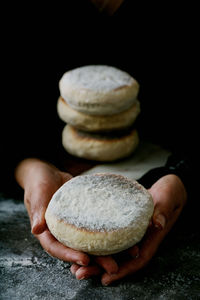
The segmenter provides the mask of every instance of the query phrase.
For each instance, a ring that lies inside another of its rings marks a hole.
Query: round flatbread
[[[125,131],[98,134],[85,132],[76,129],[72,126],[66,125],[63,130],[62,135],[62,144],[66,151],[75,156],[81,157],[86,159],[100,161],[114,161],[128,156],[134,152],[138,145],[139,141],[138,132],[134,129],[129,129]]]
[[[100,116],[89,115],[75,110],[69,105],[67,103],[62,97],[59,97],[57,104],[57,109],[60,119],[76,128],[84,131],[93,132],[109,131],[113,130],[117,130],[129,127],[134,123],[136,119],[140,112],[140,104],[138,100],[128,109],[120,113],[114,115]]]
[[[110,115],[119,113],[126,110],[132,106],[136,100],[139,90],[139,84],[134,78],[127,73],[112,66],[98,65],[90,65],[74,69],[64,73],[59,82],[59,86],[61,97],[74,109],[80,112],[93,115]]]
[[[119,252],[133,246],[141,240],[146,231],[153,213],[154,207],[152,198],[148,191],[141,185],[137,181],[131,180],[123,176],[111,174],[95,174],[93,175],[86,175],[78,176],[65,183],[53,196],[47,208],[45,216],[48,227],[52,234],[63,244],[71,248],[89,253],[95,255],[107,255]]]

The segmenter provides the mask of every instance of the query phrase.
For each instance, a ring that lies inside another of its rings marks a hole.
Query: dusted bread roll
[[[91,133],[80,131],[69,125],[65,125],[62,135],[62,142],[63,146],[70,154],[87,159],[91,160],[102,161],[113,161],[129,156],[135,150],[138,145],[139,141],[138,133],[135,129],[131,129],[124,131],[118,132],[114,132],[107,134],[99,134]]]
[[[127,73],[114,67],[102,65],[91,65],[89,66],[85,66],[71,70],[63,74],[63,75],[59,82],[59,87],[61,96],[73,109],[87,114],[104,116],[107,115],[117,114],[130,108],[136,101],[139,90],[139,85],[137,81]]]
[[[126,110],[120,113],[112,115],[103,116],[95,115],[91,115],[74,110],[62,97],[59,97],[57,105],[57,111],[60,118],[65,122],[80,130],[91,132],[95,132],[108,131],[120,129],[128,127],[132,125],[140,112],[140,104],[137,99],[132,106]]]
[[[109,174],[95,174],[93,175],[86,175],[78,176],[65,183],[53,196],[47,208],[45,216],[48,227],[52,234],[63,244],[74,249],[95,255],[107,255],[116,253],[126,249],[134,245],[140,241],[144,235],[146,231],[153,213],[154,206],[152,198],[148,191],[136,181],[127,178],[119,175]]]
[[[127,157],[134,152],[139,142],[138,134],[136,130],[131,128],[140,112],[140,104],[137,98],[139,90],[139,84],[134,78],[127,73],[112,66],[100,65],[90,65],[77,68],[64,73],[59,82],[60,95],[57,105],[57,111],[60,118],[67,124],[64,128],[62,134],[62,144],[66,151],[72,155],[87,159],[105,162],[114,161]]]

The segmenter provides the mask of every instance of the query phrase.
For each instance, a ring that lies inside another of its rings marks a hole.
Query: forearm
[[[15,177],[18,184],[24,189],[30,185],[33,186],[38,184],[36,183],[45,183],[45,179],[46,177],[45,175],[48,171],[48,176],[55,176],[55,178],[57,178],[56,174],[60,172],[56,167],[48,162],[46,162],[36,158],[28,158],[26,159],[21,161],[17,166],[15,170]]]
[[[16,180],[20,186],[24,189],[26,185],[26,184],[29,180],[30,175],[37,165],[41,163],[40,162],[38,159],[33,158],[29,158],[20,162],[17,166],[15,170],[15,176]]]

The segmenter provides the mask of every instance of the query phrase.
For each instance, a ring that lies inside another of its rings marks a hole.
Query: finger
[[[92,276],[98,275],[102,272],[101,268],[97,265],[95,265],[84,267],[79,266],[81,265],[73,264],[70,269],[71,273],[74,275],[76,275],[76,278],[79,279],[79,280],[88,278]]]
[[[115,260],[110,256],[98,256],[94,258],[95,262],[103,268],[104,268],[107,273],[109,274],[113,274],[117,272],[118,270],[118,266]]]
[[[40,208],[40,212],[39,213],[32,208],[28,208],[26,204],[26,206],[29,217],[31,225],[31,230],[32,234],[37,235],[43,233],[47,228],[46,222],[44,217],[46,208]]]
[[[92,276],[96,276],[102,273],[102,269],[97,265],[89,265],[91,266],[83,267],[79,267],[77,271],[75,273],[76,278],[79,280],[85,279],[90,277]]]
[[[43,233],[46,229],[47,227],[46,222],[44,216],[43,218],[40,216],[35,214],[33,218],[32,219],[31,230],[32,234],[36,235],[39,234]]]
[[[139,253],[139,257],[133,258],[128,261],[123,262],[120,266],[118,272],[115,274],[110,274],[104,273],[101,280],[103,285],[109,285],[109,284],[126,276],[132,274],[136,272],[148,264],[148,263],[156,252],[159,245],[164,237],[165,233],[163,229],[163,231],[161,231],[153,226],[148,228],[147,232],[143,240],[140,245]],[[133,249],[133,255],[137,251]]]
[[[69,173],[64,172],[60,172],[62,179],[62,184],[63,184],[73,178],[73,176]]]
[[[142,268],[145,264],[145,262],[141,259],[143,258],[137,259],[132,259],[128,261],[123,263],[116,274],[112,274],[104,273],[101,279],[102,284],[105,286],[106,286],[117,280],[118,280],[124,277],[137,271]]]
[[[55,192],[55,188],[53,189],[47,189],[45,185],[42,187],[38,188],[38,190],[35,190],[30,199],[31,205],[29,211],[30,211],[31,229],[33,234],[41,234],[46,228],[45,213],[50,200]],[[72,175],[68,173],[62,172],[60,172],[61,178],[61,180],[56,188],[57,188],[72,178]]]
[[[152,219],[154,226],[159,229],[162,230],[166,229],[167,227],[171,228],[171,224],[174,224],[181,212],[182,208],[181,206],[175,206],[171,207],[167,205],[162,205],[160,204],[155,206],[154,213]]]
[[[167,202],[166,204],[163,200],[163,202],[159,202],[155,203],[154,210],[152,218],[152,222],[150,225],[151,227],[152,223],[155,227],[161,230],[165,228],[167,224],[168,220],[169,218],[170,220],[170,216],[173,210],[171,203]]]
[[[155,208],[152,220],[153,220],[154,225],[163,230],[167,225],[168,221],[178,217],[183,207],[186,200],[186,193],[185,188],[183,184],[179,178],[175,175],[167,175],[162,177],[155,183],[153,185],[149,190],[153,198]]]
[[[70,267],[71,274],[72,272],[73,276],[80,267],[80,265],[74,264]]]
[[[31,224],[31,229],[33,234],[40,234],[46,229],[45,212],[52,195],[54,193],[48,190],[44,190],[44,188],[39,188],[34,190],[31,194],[27,195],[25,194],[24,202],[28,212]]]
[[[155,202],[154,210],[152,218],[152,224],[158,229],[162,230],[166,227],[167,223],[170,218],[171,215],[173,211],[173,208],[174,204],[170,201],[166,201],[162,200],[162,202],[160,201],[154,200]],[[154,198],[155,200],[155,197]]]
[[[155,212],[152,219],[153,221],[153,225],[154,223],[155,227],[161,230],[165,228],[167,221],[167,219],[163,212],[161,214],[160,209],[159,211],[155,211]]]
[[[80,265],[86,266],[88,265],[90,260],[88,255],[84,253],[67,247],[62,244],[53,237],[49,231],[48,229],[41,234],[36,236],[40,242],[45,251],[52,256],[64,261],[73,262]]]
[[[132,256],[130,257],[137,258],[139,255],[139,247],[136,245],[132,247],[127,250],[127,252]]]

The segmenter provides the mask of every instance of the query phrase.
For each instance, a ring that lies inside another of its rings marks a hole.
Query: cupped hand
[[[15,174],[17,180],[19,184],[24,190],[24,202],[30,219],[31,227],[31,231],[40,242],[45,251],[51,255],[65,261],[73,262],[84,266],[88,265],[90,259],[88,255],[84,253],[74,250],[63,245],[58,241],[54,237],[49,231],[45,221],[45,215],[46,209],[53,195],[57,190],[60,187],[67,181],[73,177],[68,173],[62,172],[52,165],[46,162],[38,160],[39,159],[27,159],[23,161],[17,166]]]
[[[182,182],[178,176],[170,174],[159,179],[149,190],[153,198],[154,204],[154,211],[152,219],[145,235],[140,243],[125,251],[116,256],[100,257],[93,258],[93,264],[86,267],[81,267],[75,263],[71,267],[71,272],[75,275],[77,279],[81,279],[100,274],[102,274],[101,281],[103,285],[107,285],[126,276],[134,273],[147,265],[156,252],[161,242],[173,226],[180,214],[186,202],[187,196],[185,188]]]

